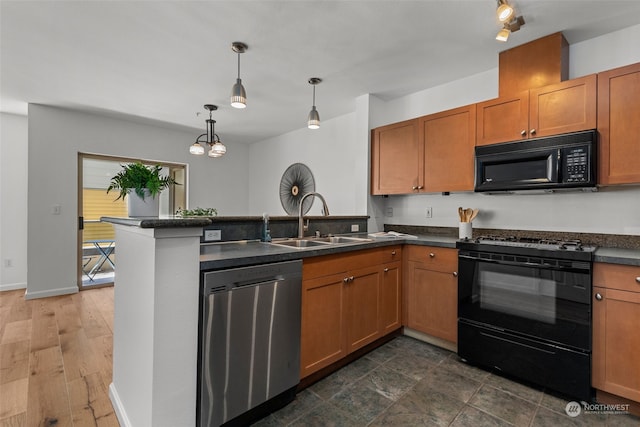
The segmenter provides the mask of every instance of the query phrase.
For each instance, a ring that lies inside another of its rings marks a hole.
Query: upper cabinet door
[[[399,194],[405,194],[419,191],[423,185],[421,181],[423,164],[423,151],[419,136],[418,119],[414,119],[377,128],[372,130],[371,165],[371,194],[376,195]]]
[[[640,157],[640,63],[603,72],[598,74],[598,108],[597,127],[600,135],[599,164],[599,183],[604,185],[640,183],[640,167],[638,161]]]
[[[597,80],[596,74],[530,90],[529,95],[530,108],[529,117],[529,137],[540,137],[592,129],[596,129],[596,102]]]
[[[475,104],[425,116],[420,118],[420,128],[424,141],[424,191],[429,192],[472,191],[474,187],[474,150],[476,134],[476,108]]]
[[[528,94],[528,90],[517,95],[498,98],[477,104],[477,132],[476,145],[485,145],[503,142],[514,141],[528,138],[528,119],[529,115]]]

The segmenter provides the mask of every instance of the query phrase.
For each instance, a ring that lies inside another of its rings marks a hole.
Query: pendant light
[[[215,132],[215,125],[216,121],[212,119],[212,111],[216,111],[218,107],[215,105],[207,104],[203,107],[209,111],[209,119],[206,120],[207,126],[207,132],[198,136],[194,144],[191,145],[189,150],[192,155],[202,155],[205,153],[205,149],[201,143],[202,142],[206,143],[210,148],[207,156],[215,158],[223,156],[226,152],[226,147],[221,142],[219,136]],[[203,137],[207,137],[205,141],[199,140]]]
[[[316,108],[315,101],[315,86],[323,81],[317,77],[311,77],[307,82],[313,86],[313,102],[311,111],[309,112],[307,125],[309,129],[318,129],[320,126],[320,119],[319,114]]]
[[[233,86],[230,99],[232,107],[241,109],[246,107],[246,93],[241,81],[240,76],[240,54],[245,52],[248,48],[248,46],[241,42],[232,42],[232,50],[237,53],[238,57],[238,74],[236,82]]]

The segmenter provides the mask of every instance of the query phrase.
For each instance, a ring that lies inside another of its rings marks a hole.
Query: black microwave
[[[506,192],[524,190],[546,190],[578,188],[596,188],[597,130],[585,131],[549,137],[544,137],[514,142],[475,147],[475,192]]]

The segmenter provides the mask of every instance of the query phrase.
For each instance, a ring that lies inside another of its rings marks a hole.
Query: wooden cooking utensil
[[[466,208],[464,212],[465,214],[465,221],[463,222],[471,222],[471,217],[473,213],[473,210],[470,208]]]
[[[458,210],[460,221],[461,222],[465,222],[464,219],[464,212],[462,207],[459,207]]]
[[[480,210],[476,208],[472,210],[472,213],[469,219],[469,222],[472,222],[474,218],[478,215],[479,211]]]

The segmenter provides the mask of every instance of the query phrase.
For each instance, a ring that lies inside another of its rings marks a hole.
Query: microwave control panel
[[[586,182],[590,180],[589,150],[589,146],[579,146],[579,147],[562,148],[563,156],[563,182],[574,183]]]

